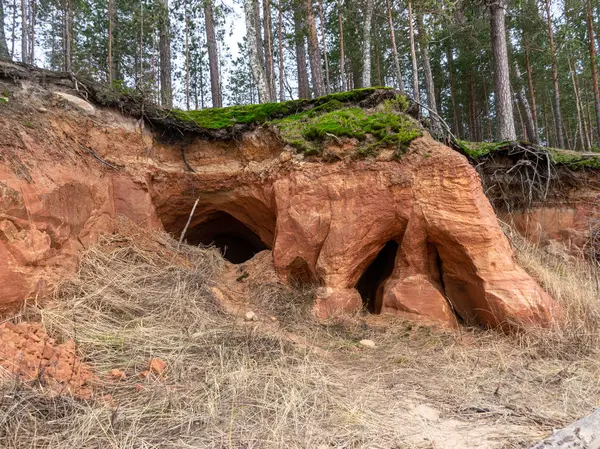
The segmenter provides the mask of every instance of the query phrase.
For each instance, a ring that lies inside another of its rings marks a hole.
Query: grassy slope
[[[5,400],[0,401],[0,447],[96,448],[100,447],[221,448],[225,447],[296,448],[338,447],[359,448],[387,447],[410,448],[525,448],[554,427],[560,427],[586,413],[600,401],[599,321],[595,282],[588,268],[557,260],[520,240],[516,246],[518,259],[530,272],[534,273],[567,309],[567,320],[562,326],[509,336],[479,329],[443,332],[388,317],[357,316],[323,324],[314,321],[309,312],[310,300],[305,293],[274,284],[251,284],[247,302],[239,305],[242,313],[251,306],[260,319],[249,323],[223,312],[211,293],[212,285],[222,286],[225,262],[215,250],[185,246],[176,251],[176,242],[165,236],[152,237],[148,231],[138,230],[132,236],[112,235],[86,253],[77,277],[63,286],[58,302],[46,308],[24,310],[25,316],[42,318],[50,334],[59,340],[74,337],[82,355],[101,376],[116,367],[128,373],[124,382],[101,384],[101,393],[111,393],[114,403],[80,401],[67,397],[51,398],[40,385],[2,384]],[[168,363],[167,378],[140,380],[136,374],[146,367],[150,357],[160,357]],[[361,349],[357,342],[365,337],[376,341],[377,349]],[[158,238],[160,245],[145,247],[145,239]],[[306,343],[303,348],[290,342],[289,334]],[[271,324],[270,315],[275,315],[279,322]],[[432,418],[431,410],[437,411],[439,419]]]

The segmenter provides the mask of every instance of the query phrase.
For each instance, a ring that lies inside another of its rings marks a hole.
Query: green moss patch
[[[188,124],[200,129],[213,130],[232,128],[237,125],[260,125],[276,119],[282,118],[302,112],[312,112],[313,115],[324,112],[330,112],[352,104],[356,104],[379,91],[389,91],[389,88],[374,87],[370,88],[358,89],[347,92],[334,93],[311,100],[294,100],[278,103],[270,103],[207,109],[191,111],[173,110],[169,111],[170,117],[184,124]]]
[[[528,143],[521,143],[522,146],[528,147],[534,150],[549,153],[554,164],[566,166],[574,170],[583,168],[600,169],[600,154],[596,155],[587,153],[585,154],[574,151],[542,147],[533,145]],[[453,142],[455,147],[465,154],[476,160],[487,156],[496,151],[510,149],[514,142],[471,142],[458,140]]]
[[[474,159],[478,159],[489,154],[494,151],[505,148],[510,142],[506,141],[498,142],[473,142],[461,140],[456,140],[455,145],[467,155]]]
[[[176,119],[186,122],[192,122],[200,128],[213,130],[232,127],[238,124],[262,124],[275,117],[284,116],[292,114],[299,111],[308,102],[300,100],[296,100],[280,103],[270,103],[240,106],[235,106],[224,108],[214,108],[192,111],[186,111],[176,110],[170,111]]]
[[[327,140],[343,137],[353,138],[359,141],[358,151],[360,155],[369,155],[378,148],[394,146],[403,151],[413,139],[422,135],[421,130],[417,122],[403,113],[376,109],[369,110],[353,107],[348,107],[318,114],[304,113],[293,115],[270,123],[279,129],[283,139],[295,148],[308,154],[318,154]]]
[[[600,169],[600,155],[592,155],[586,154],[586,155],[573,151],[554,149],[548,149],[552,159],[555,164],[561,164],[573,169],[588,168],[597,170]]]
[[[305,154],[319,154],[328,139],[353,138],[358,140],[357,155],[362,156],[374,153],[379,147],[395,147],[402,152],[412,140],[422,134],[421,129],[417,122],[406,114],[409,105],[407,98],[388,88],[374,87],[330,94],[311,100],[296,100],[284,102],[189,111],[173,110],[169,112],[169,119],[182,125],[188,130],[197,131],[240,132],[257,126],[268,125],[278,129],[283,140]]]

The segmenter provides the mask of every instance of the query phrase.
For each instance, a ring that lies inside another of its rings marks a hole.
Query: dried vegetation
[[[317,324],[310,316],[310,289],[292,289],[275,284],[249,283],[250,303],[260,319],[251,323],[226,313],[212,295],[211,287],[220,283],[227,265],[216,249],[182,246],[179,251],[171,238],[130,227],[126,232],[105,238],[85,254],[77,277],[63,285],[54,302],[43,308],[28,307],[17,319],[41,320],[49,334],[61,341],[74,338],[81,357],[101,377],[96,400],[86,401],[67,396],[50,397],[38,386],[4,380],[0,403],[0,447],[101,448],[433,448],[526,447],[554,427],[561,426],[589,412],[600,400],[599,308],[596,272],[584,263],[556,258],[512,235],[519,260],[566,308],[566,322],[551,329],[537,329],[510,336],[471,327],[452,333],[416,325],[393,318],[362,315]],[[138,377],[153,356],[168,362],[163,376]],[[109,380],[104,376],[115,367],[127,374],[122,381]],[[377,343],[374,349],[360,348],[358,341],[367,338]]]

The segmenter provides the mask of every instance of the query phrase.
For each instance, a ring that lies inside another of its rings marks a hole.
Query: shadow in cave
[[[371,313],[381,313],[381,298],[377,299],[377,291],[384,281],[392,274],[394,267],[396,255],[399,247],[398,243],[394,241],[387,242],[371,264],[366,269],[358,281],[355,287],[361,295],[364,307]]]
[[[220,249],[224,257],[231,262],[235,264],[242,263],[250,259],[259,252],[268,249],[257,234],[240,221],[227,213],[219,211],[209,219],[189,229],[186,234],[187,243],[193,245],[212,245]]]

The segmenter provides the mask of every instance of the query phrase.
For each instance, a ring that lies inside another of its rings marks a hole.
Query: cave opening
[[[239,264],[245,262],[253,257],[259,252],[269,249],[266,245],[256,233],[243,223],[234,217],[227,213],[220,211],[211,216],[208,220],[202,222],[194,226],[187,231],[186,236],[187,243],[193,245],[212,245],[219,248],[224,257],[229,261],[235,264]]]
[[[380,288],[385,280],[392,274],[399,245],[396,241],[389,241],[384,246],[373,261],[366,269],[358,281],[355,287],[361,295],[363,303],[363,307],[371,313],[377,314],[381,313],[382,292]]]

